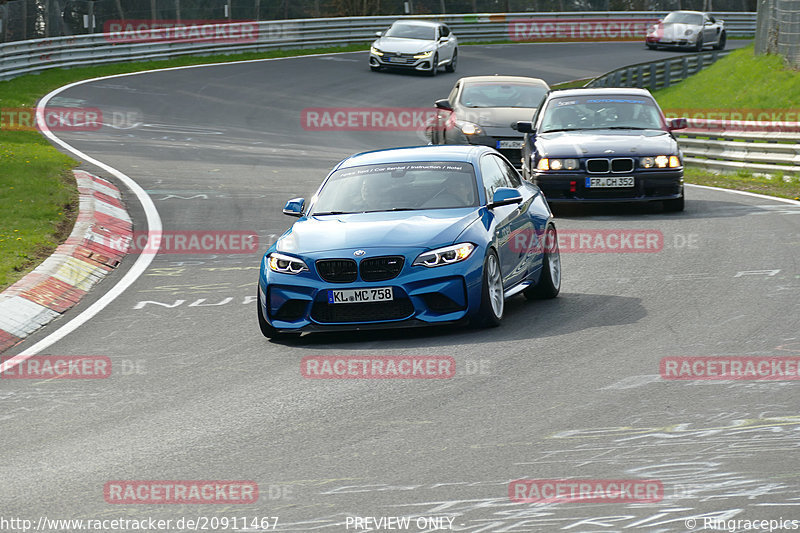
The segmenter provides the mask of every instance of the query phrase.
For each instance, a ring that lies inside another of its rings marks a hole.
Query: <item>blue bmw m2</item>
[[[500,153],[490,147],[445,145],[380,150],[353,155],[335,166],[309,201],[299,197],[288,201],[282,212],[299,219],[266,251],[261,264],[258,288],[258,321],[262,334],[271,338],[293,333],[434,325],[465,322],[481,327],[498,326],[504,314],[504,300],[521,292],[529,299],[554,298],[560,290],[561,268],[555,224],[546,200],[538,187],[522,179],[516,169]]]

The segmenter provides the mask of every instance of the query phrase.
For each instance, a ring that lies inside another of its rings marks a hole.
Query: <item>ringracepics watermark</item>
[[[508,22],[509,40],[520,42],[537,41],[567,41],[571,42],[590,41],[598,41],[641,40],[656,19],[608,18],[577,18],[573,19],[555,18],[550,19],[542,18],[538,19],[516,19]]]
[[[663,500],[663,483],[657,480],[603,479],[521,479],[513,481],[509,484],[508,491],[509,498],[514,502],[531,503],[602,502],[654,503]]]
[[[660,372],[662,379],[671,380],[800,380],[800,356],[760,357],[743,356],[739,357],[710,356],[706,357],[665,357],[660,360]]]
[[[174,20],[110,20],[105,22],[103,30],[107,41],[114,43],[147,42],[201,41],[217,43],[230,43],[253,42],[257,41],[259,36],[259,27],[257,23],[252,21]]]
[[[103,127],[103,115],[101,110],[97,108],[65,107],[48,107],[38,114],[36,108],[0,108],[0,130],[13,131],[36,131],[44,126],[51,131],[97,131]]]

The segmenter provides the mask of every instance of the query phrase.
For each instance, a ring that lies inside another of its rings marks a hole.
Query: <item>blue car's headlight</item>
[[[306,264],[298,258],[274,252],[267,256],[266,261],[269,269],[275,272],[287,274],[297,274],[301,272],[309,270]]]
[[[414,261],[413,266],[435,267],[462,261],[468,258],[476,246],[467,242],[433,250],[420,254]]]

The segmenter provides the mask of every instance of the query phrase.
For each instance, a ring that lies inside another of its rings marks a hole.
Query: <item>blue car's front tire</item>
[[[473,325],[480,327],[495,327],[499,325],[502,319],[504,310],[504,295],[502,277],[498,256],[494,250],[490,249],[484,261],[482,278],[481,301],[479,311],[476,317],[473,321]]]
[[[553,225],[548,225],[545,233],[544,246],[545,250],[542,263],[542,270],[539,280],[537,284],[524,290],[523,293],[526,298],[530,300],[537,299],[548,299],[555,298],[560,291],[561,281],[561,273],[560,252],[558,246],[558,240],[556,230]]]
[[[257,304],[258,310],[257,312],[259,328],[263,335],[267,338],[273,339],[291,336],[299,336],[299,333],[290,333],[280,332],[269,323],[264,316],[263,307],[260,297],[260,289],[257,298]]]

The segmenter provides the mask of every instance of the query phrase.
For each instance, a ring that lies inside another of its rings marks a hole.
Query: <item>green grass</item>
[[[700,118],[743,120],[759,120],[760,110],[769,110],[769,115],[779,121],[800,121],[800,72],[786,67],[782,58],[775,55],[755,56],[752,45],[734,52],[698,73],[671,87],[653,93],[667,116],[693,116]],[[686,168],[685,179],[689,183],[729,188],[800,200],[800,183],[797,176],[784,177],[782,173],[766,176],[743,170],[736,172],[719,173],[692,166]]]
[[[1,132],[0,137],[0,238],[0,289],[14,282],[49,255],[55,247],[69,235],[77,212],[77,192],[73,177],[69,170],[75,165],[74,161],[52,148],[44,138],[32,132]]]
[[[775,55],[754,55],[753,45],[734,52],[698,73],[671,87],[653,93],[665,113],[671,109],[728,110],[771,109],[797,112],[800,107],[800,74],[796,71],[784,67],[783,58]]]
[[[684,175],[686,183],[734,189],[773,196],[800,200],[800,176],[784,176],[780,174],[768,176],[756,174],[746,170],[740,170],[734,173],[718,174],[698,167],[686,167]]]
[[[78,211],[77,190],[70,170],[80,163],[61,153],[36,131],[15,131],[8,129],[8,117],[4,116],[4,125],[0,125],[0,224],[0,291],[12,284],[34,268],[68,237]],[[0,110],[34,107],[39,99],[54,89],[79,80],[109,75],[180,66],[323,53],[365,50],[364,45],[352,45],[344,47],[297,50],[279,50],[261,53],[189,57],[158,61],[136,62],[67,69],[54,69],[0,82]]]

